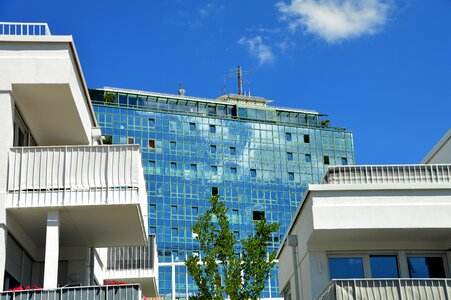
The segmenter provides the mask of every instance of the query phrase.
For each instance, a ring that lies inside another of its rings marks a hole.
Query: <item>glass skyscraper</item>
[[[105,143],[120,144],[130,143],[141,145],[147,183],[149,212],[149,233],[156,233],[159,255],[159,291],[168,299],[185,299],[186,295],[195,291],[195,285],[186,273],[183,261],[186,256],[199,251],[199,247],[190,229],[199,216],[209,207],[208,199],[213,194],[219,194],[229,209],[232,230],[238,238],[243,238],[253,231],[253,221],[264,215],[269,222],[279,222],[281,226],[278,233],[273,236],[271,248],[276,250],[309,183],[318,183],[329,165],[354,164],[353,134],[341,128],[334,128],[315,111],[291,108],[282,108],[268,105],[270,101],[262,98],[233,95],[225,95],[215,99],[209,99],[112,88],[90,89],[95,112],[105,138]],[[262,296],[266,298],[280,297],[277,281],[277,269],[273,269]]]

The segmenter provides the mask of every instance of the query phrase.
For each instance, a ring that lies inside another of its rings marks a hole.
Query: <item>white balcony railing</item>
[[[329,284],[316,298],[316,300],[365,300],[369,299],[390,300],[413,300],[420,299],[441,300],[450,299],[451,293],[451,280],[447,279],[354,279],[344,280],[332,280]]]
[[[411,184],[416,183],[451,183],[451,165],[371,165],[369,166],[335,166],[329,167],[322,183],[325,184],[398,184],[407,183]]]
[[[143,214],[147,214],[147,198],[144,175],[142,166],[140,149],[138,145],[109,145],[107,146],[74,146],[52,147],[24,147],[12,148],[9,154],[8,189],[6,208],[67,206],[86,205],[126,204],[140,204]]]
[[[11,35],[32,36],[36,36],[51,35],[49,27],[47,23],[29,23],[7,22],[0,22],[0,35]]]
[[[107,262],[105,276],[106,279],[110,278],[115,279],[122,279],[142,277],[157,277],[158,271],[156,243],[155,235],[149,235],[149,239],[148,246],[138,247],[109,247],[107,253]]]

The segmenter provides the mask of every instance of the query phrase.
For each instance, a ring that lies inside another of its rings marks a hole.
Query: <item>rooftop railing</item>
[[[48,290],[28,290],[22,291],[0,292],[0,300],[46,300],[50,299],[55,300],[121,300],[125,299],[130,300],[143,300],[142,292],[139,284],[128,284],[124,285],[89,286],[81,287],[66,287]]]
[[[33,36],[40,36],[51,35],[49,27],[47,23],[30,23],[8,22],[0,22],[0,35],[10,35]]]
[[[362,300],[367,299],[390,300],[414,300],[418,299],[441,300],[450,299],[451,293],[451,280],[447,279],[355,279],[357,280],[350,279],[348,280],[332,280],[328,285],[316,298],[316,300]]]
[[[129,204],[134,203],[141,204],[143,212],[147,212],[147,195],[139,145],[110,145],[106,146],[73,146],[51,147],[21,147],[11,148],[9,155],[8,184],[8,197],[7,208],[26,207],[39,207],[79,205]]]
[[[369,166],[335,166],[329,167],[323,180],[322,184],[399,184],[406,183],[410,184],[417,183],[451,183],[451,165],[371,165]]]

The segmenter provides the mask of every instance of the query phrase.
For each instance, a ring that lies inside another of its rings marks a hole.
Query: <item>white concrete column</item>
[[[6,247],[7,233],[6,220],[5,202],[6,198],[4,193],[0,192],[0,291],[4,291],[4,278],[6,259]]]
[[[59,249],[59,213],[56,209],[48,212],[47,219],[46,239],[45,254],[44,277],[44,289],[49,289],[57,287],[58,273]]]

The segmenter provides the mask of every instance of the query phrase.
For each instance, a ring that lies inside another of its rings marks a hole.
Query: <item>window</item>
[[[217,173],[218,169],[217,166],[213,165],[211,166],[211,170],[213,173]]]
[[[113,142],[112,135],[104,135],[103,138],[103,144],[105,145],[109,145],[113,144]]]
[[[209,125],[210,133],[216,133],[216,126],[214,125]]]
[[[287,159],[288,161],[292,161],[293,159],[293,153],[291,152],[287,152]]]
[[[170,164],[171,170],[176,170],[177,168],[177,163],[175,162],[171,162]]]
[[[330,162],[329,156],[324,156],[323,159],[324,164],[327,164],[327,166]]]
[[[189,123],[190,131],[195,131],[196,129],[196,124],[194,123]]]
[[[236,155],[236,147],[229,147],[230,153],[230,155]]]
[[[233,233],[236,239],[239,240],[240,238],[240,236],[239,231],[233,231]]]
[[[257,174],[256,169],[250,169],[250,173],[251,177],[256,177]]]
[[[420,256],[412,257],[412,256],[407,258],[409,273],[411,278],[445,278],[445,272],[444,267],[443,258],[439,256]]]
[[[198,215],[198,207],[192,207],[192,208],[191,212],[192,216],[197,217]]]
[[[171,211],[172,215],[178,214],[177,213],[177,206],[176,205],[172,205],[171,207]]]
[[[311,163],[311,155],[309,154],[305,154],[305,162],[309,163],[310,161]]]
[[[148,148],[151,149],[155,149],[155,140],[151,139],[149,139],[148,142]]]
[[[218,187],[214,186],[211,188],[212,196],[218,195],[219,194],[218,189]]]
[[[363,261],[362,257],[329,257],[329,263],[330,279],[341,279],[360,278],[364,278],[364,274]]]
[[[154,127],[155,125],[155,119],[153,118],[149,118],[148,121],[149,127]]]
[[[216,152],[216,145],[212,145],[210,146],[211,154],[215,154]]]
[[[289,180],[294,180],[294,173],[292,172],[288,172],[288,176]]]
[[[128,137],[127,143],[130,144],[135,144],[135,140],[134,137]]]
[[[208,115],[212,116],[216,115],[216,106],[210,106],[209,104],[208,109]]]
[[[230,170],[232,174],[237,174],[237,168],[235,167],[231,167]]]
[[[292,136],[290,132],[289,134],[288,131],[285,135],[286,139],[286,141],[291,141],[292,140]]]
[[[197,164],[190,164],[190,170],[194,172],[198,171],[197,170]]]
[[[263,211],[253,211],[253,220],[255,221],[259,221],[264,219],[265,217],[265,212]]]
[[[346,157],[342,157],[341,159],[342,165],[347,165],[348,163],[347,158]]]
[[[171,150],[175,150],[176,148],[176,142],[174,141],[170,141],[170,148]]]
[[[149,213],[156,213],[156,205],[154,204],[149,204]]]
[[[308,134],[305,134],[303,135],[304,143],[310,143],[310,138]]]
[[[177,237],[178,235],[178,228],[171,228],[171,233],[172,237]]]
[[[371,255],[369,259],[370,259],[371,275],[372,278],[399,278],[398,267],[398,263],[396,255]]]

